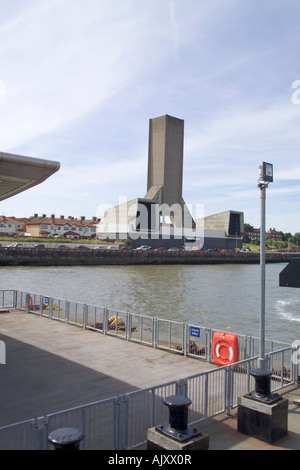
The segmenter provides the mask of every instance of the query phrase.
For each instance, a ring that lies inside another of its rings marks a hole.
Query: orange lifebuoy
[[[239,346],[238,339],[237,335],[229,333],[219,332],[215,332],[213,339],[213,360],[216,365],[226,365],[238,362],[239,358]]]

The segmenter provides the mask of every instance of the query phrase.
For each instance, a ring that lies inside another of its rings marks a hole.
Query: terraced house
[[[79,219],[70,216],[66,218],[62,215],[57,219],[53,213],[49,218],[44,214],[41,216],[35,214],[27,220],[25,231],[35,237],[40,237],[55,236],[68,238],[91,239],[96,237],[96,227],[99,220],[98,218],[94,217],[90,220],[86,220],[84,216]]]
[[[26,234],[35,237],[51,237],[55,236],[67,238],[88,239],[92,239],[96,237],[96,227],[100,220],[94,216],[91,220],[88,220],[83,216],[78,219],[70,216],[66,219],[63,215],[58,218],[57,219],[53,213],[49,218],[44,214],[40,216],[36,214],[28,218],[23,218],[9,217],[2,215],[0,217],[0,236],[10,236],[17,237]]]
[[[22,235],[24,232],[25,225],[27,221],[27,219],[25,218],[7,217],[3,215],[1,216],[0,217],[0,235],[3,236],[15,236]]]

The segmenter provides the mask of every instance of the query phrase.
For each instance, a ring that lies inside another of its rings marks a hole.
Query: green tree
[[[295,233],[292,237],[291,235],[290,241],[290,244],[293,244],[299,246],[300,244],[300,232]]]
[[[285,241],[289,241],[287,240],[291,239],[292,235],[291,233],[285,233],[281,232],[282,236],[282,240]]]
[[[251,241],[251,239],[249,235],[249,232],[252,232],[254,228],[253,226],[247,223],[244,224],[244,229],[243,242],[246,243],[250,243]]]

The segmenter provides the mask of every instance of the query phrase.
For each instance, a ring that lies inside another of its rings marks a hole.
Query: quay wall
[[[16,248],[0,247],[0,266],[69,266],[134,265],[159,265],[182,264],[254,264],[260,263],[260,258],[259,253],[235,253],[231,252],[227,253],[212,252],[190,251],[170,252],[166,251],[106,250],[97,250],[91,249],[83,250],[79,250],[75,248],[66,249],[50,248]],[[266,263],[287,263],[292,259],[300,257],[300,253],[266,253]]]

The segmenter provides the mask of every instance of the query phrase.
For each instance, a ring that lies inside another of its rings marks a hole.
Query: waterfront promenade
[[[189,376],[215,367],[209,363],[127,341],[38,316],[12,310],[8,313],[0,313],[0,338],[6,344],[6,363],[0,366],[1,381],[0,400],[0,426],[44,415],[135,390],[152,386]],[[210,435],[210,449],[300,449],[300,407],[294,404],[294,399],[300,396],[299,388],[294,388],[284,394],[290,400],[289,425],[289,432],[288,436],[272,446],[236,432],[236,411],[229,417],[222,415],[199,424],[199,428]]]
[[[161,265],[172,265],[177,264],[182,265],[186,264],[191,265],[238,264],[258,264],[260,261],[260,253],[230,252],[226,250],[209,252],[194,250],[188,251],[182,250],[178,251],[158,250],[124,250],[96,249],[58,248],[52,247],[50,245],[44,248],[20,247],[0,247],[0,266],[92,266]],[[300,256],[300,253],[289,253],[271,252],[266,254],[266,263],[287,263],[292,259]]]

